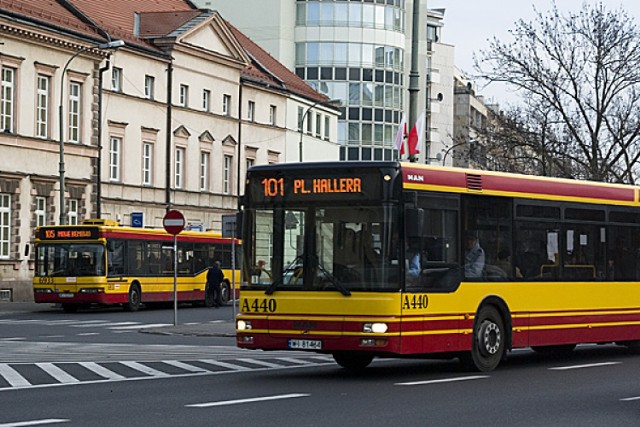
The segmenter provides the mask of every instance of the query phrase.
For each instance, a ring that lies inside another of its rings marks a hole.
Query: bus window
[[[109,277],[117,276],[125,275],[125,241],[118,239],[112,239],[107,242],[108,275]]]

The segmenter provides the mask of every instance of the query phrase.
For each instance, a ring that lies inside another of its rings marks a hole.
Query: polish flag
[[[408,144],[409,154],[412,155],[420,153],[421,148],[423,144],[424,139],[425,121],[425,114],[423,111],[418,118],[408,137]]]
[[[404,142],[407,135],[406,128],[406,117],[403,112],[401,119],[397,132],[395,139],[394,146],[399,152],[401,156],[404,152]]]

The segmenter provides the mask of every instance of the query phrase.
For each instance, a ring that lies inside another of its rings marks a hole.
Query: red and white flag
[[[419,154],[424,141],[425,121],[425,114],[423,111],[418,118],[408,137],[408,145],[409,155]]]
[[[402,155],[404,151],[404,141],[407,136],[406,127],[406,117],[403,112],[401,119],[396,135],[395,139],[394,146],[400,153]]]

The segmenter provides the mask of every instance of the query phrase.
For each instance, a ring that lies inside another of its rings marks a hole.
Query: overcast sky
[[[510,40],[508,30],[513,29],[517,20],[522,19],[528,22],[535,20],[534,6],[538,12],[545,12],[551,10],[553,4],[552,0],[517,0],[505,1],[487,0],[483,1],[475,0],[428,0],[427,4],[429,9],[445,8],[442,42],[455,45],[455,65],[466,73],[473,73],[473,53],[488,47],[488,40],[495,36],[504,40]],[[556,0],[559,10],[576,12],[580,10],[584,4],[597,4],[602,2],[608,10],[613,10],[621,8],[627,11],[640,27],[640,0]],[[480,94],[501,104],[516,100],[505,88],[492,85],[480,90]]]

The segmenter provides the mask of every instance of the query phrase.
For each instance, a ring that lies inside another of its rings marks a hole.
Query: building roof
[[[163,50],[153,42],[157,38],[176,38],[210,19],[215,12],[208,10],[200,10],[188,0],[111,0],[107,2],[92,0],[0,0],[1,13],[9,14],[70,32],[98,39],[122,39],[130,46],[136,46],[162,54]],[[242,71],[242,78],[247,81],[285,92],[289,92],[316,102],[328,101],[328,97],[316,91],[231,24],[225,20],[224,22],[251,60]]]
[[[324,102],[329,100],[328,97],[316,91],[303,80],[287,68],[234,26],[227,21],[229,27],[234,35],[251,58],[252,63],[243,70],[243,77],[249,80],[267,85],[274,86],[282,90],[289,91],[306,98],[316,101]]]
[[[94,37],[99,36],[98,29],[81,19],[55,0],[0,0],[0,13],[28,21],[34,22],[81,35]]]

